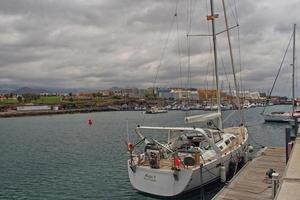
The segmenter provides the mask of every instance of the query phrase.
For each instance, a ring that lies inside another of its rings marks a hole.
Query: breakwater
[[[98,107],[96,108],[84,108],[76,109],[58,110],[47,110],[29,111],[16,111],[0,112],[0,118],[18,117],[29,116],[49,115],[65,114],[84,113],[97,112],[114,111],[118,110],[113,107]]]

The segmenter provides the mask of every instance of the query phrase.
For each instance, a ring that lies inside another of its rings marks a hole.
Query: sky
[[[211,34],[211,28],[206,19],[210,9],[208,0],[27,0],[0,0],[0,86],[13,85],[32,87],[105,89],[113,86],[146,88],[151,86],[164,87],[213,87],[214,77],[211,47],[212,41],[210,37],[202,37],[192,36],[187,40],[186,34]],[[300,0],[263,0],[259,1],[247,0],[225,0],[230,28],[239,23],[239,28],[233,28],[230,32],[237,75],[240,85],[247,90],[269,91],[271,87],[292,33],[293,24],[300,21],[299,11],[300,5]],[[234,87],[226,33],[217,35],[218,61],[218,69],[220,76],[220,85],[224,88]],[[291,90],[291,73],[292,53],[290,48],[274,90],[275,94],[289,95]],[[215,12],[220,15],[216,20],[216,29],[218,33],[225,29],[221,0],[214,0]],[[299,72],[296,68],[296,83]],[[296,41],[300,38],[297,32]]]

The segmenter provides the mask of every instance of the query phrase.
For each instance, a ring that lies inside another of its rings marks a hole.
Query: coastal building
[[[192,100],[199,100],[199,97],[197,89],[196,91],[190,91],[189,94],[189,98]]]
[[[288,99],[288,97],[275,96],[271,96],[270,100],[273,104],[277,105],[275,104],[286,104],[291,103],[291,100]]]
[[[266,93],[255,91],[239,91],[238,93],[241,98],[249,100],[265,100],[266,98]],[[229,91],[227,90],[225,93],[229,96],[235,97],[237,96],[237,92],[235,90]]]
[[[124,88],[126,89],[122,89],[121,92],[122,96],[124,96],[132,98],[144,98],[146,96],[147,92],[147,90],[146,89],[130,88]]]
[[[173,98],[173,94],[171,93],[171,89],[169,88],[158,88],[156,92],[157,92],[157,96],[160,98],[168,99]]]
[[[203,102],[216,102],[217,96],[217,90],[213,89],[203,89],[201,88],[197,90],[199,96],[199,100]],[[221,94],[221,99],[226,101],[229,99],[231,99],[230,96],[232,95],[229,95],[226,91],[225,93],[222,89]]]
[[[213,99],[216,100],[217,92],[215,89],[198,89],[199,100],[202,101],[209,101]]]
[[[16,109],[18,111],[38,111],[47,110],[51,110],[51,106],[45,105],[25,105],[23,106],[17,106]]]
[[[114,92],[110,90],[103,90],[98,93],[100,93],[102,97],[109,97],[115,95],[115,93],[116,92]],[[122,96],[120,95],[116,95],[117,96]],[[117,94],[118,91],[116,91]]]
[[[93,93],[86,93],[82,92],[80,93],[76,93],[75,97],[73,97],[73,99],[82,100],[92,100],[93,98]]]
[[[178,100],[187,99],[188,97],[189,92],[187,90],[183,89],[179,88],[181,89],[172,89],[171,92],[173,96],[174,99]]]
[[[182,100],[186,99],[195,100],[199,100],[199,95],[197,91],[197,89],[188,89],[176,88],[171,90],[172,97],[177,100]]]
[[[147,93],[147,89],[139,89],[138,94],[140,99],[141,98],[145,98],[145,97]]]

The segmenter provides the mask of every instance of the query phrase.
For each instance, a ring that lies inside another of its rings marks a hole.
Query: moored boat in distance
[[[155,114],[166,113],[169,111],[162,109],[157,108],[159,107],[154,106],[152,107],[151,107],[147,109],[146,108],[145,114]]]
[[[292,122],[296,120],[295,119],[300,117],[300,111],[296,111],[295,109],[296,105],[295,96],[295,46],[296,28],[296,24],[294,24],[293,29],[293,33],[291,38],[288,44],[286,51],[288,50],[290,45],[291,39],[293,39],[293,63],[291,64],[292,66],[292,110],[291,112],[287,112],[281,111],[272,112],[269,114],[264,114],[265,108],[262,113],[264,116],[265,123],[266,122],[273,122],[290,123],[294,123]],[[278,76],[284,60],[286,55],[285,53],[278,72],[276,77],[269,95],[269,99],[271,97],[272,91],[276,82]]]
[[[294,124],[296,118],[299,122],[300,118],[300,110],[296,110],[293,112],[288,112],[278,111],[272,112],[269,114],[265,114],[264,117],[265,122],[270,122],[287,123]]]
[[[272,112],[269,114],[264,114],[264,118],[265,122],[271,122],[284,123],[288,123],[292,118],[292,116],[290,112],[275,111],[277,112]]]

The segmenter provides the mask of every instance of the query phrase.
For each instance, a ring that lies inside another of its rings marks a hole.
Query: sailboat
[[[264,114],[264,118],[265,122],[270,122],[289,123],[294,123],[295,120],[300,117],[300,111],[295,109],[296,105],[295,98],[295,55],[295,44],[296,28],[296,24],[294,24],[293,29],[293,58],[292,69],[292,110],[291,112],[279,111],[272,112],[268,114]],[[278,73],[273,85],[273,88],[276,81],[281,68],[282,64],[284,60],[283,59]],[[285,58],[285,57],[287,50],[286,50],[284,57]],[[269,96],[270,97],[271,95],[272,89]],[[263,114],[265,110],[264,108],[263,112]],[[288,47],[287,49],[289,48],[289,44]]]
[[[152,107],[150,107],[146,109],[145,114],[155,114],[166,113],[169,111],[162,109],[158,108],[160,107],[154,106]]]
[[[209,126],[208,128],[192,126],[188,127],[141,126],[139,124],[134,131],[140,137],[140,141],[134,143],[128,143],[128,151],[130,156],[127,162],[128,174],[130,182],[136,190],[149,194],[167,197],[175,196],[204,186],[205,185],[221,178],[224,182],[227,173],[232,169],[236,170],[238,163],[246,160],[248,149],[248,132],[244,124],[236,127],[223,128],[221,109],[219,84],[215,25],[215,21],[218,15],[214,13],[214,7],[213,0],[210,0],[211,13],[207,18],[211,23],[212,27],[212,31],[214,55],[214,62],[218,110],[215,112],[205,114],[185,117],[184,121],[189,124],[190,123],[206,122]],[[163,143],[161,140],[145,136],[144,132],[165,134],[160,136],[167,138]],[[139,152],[137,146],[144,143],[144,148]],[[226,23],[228,40],[230,47],[230,38],[227,23]],[[225,7],[224,12],[225,22],[227,21]],[[240,102],[238,105],[240,109]]]

